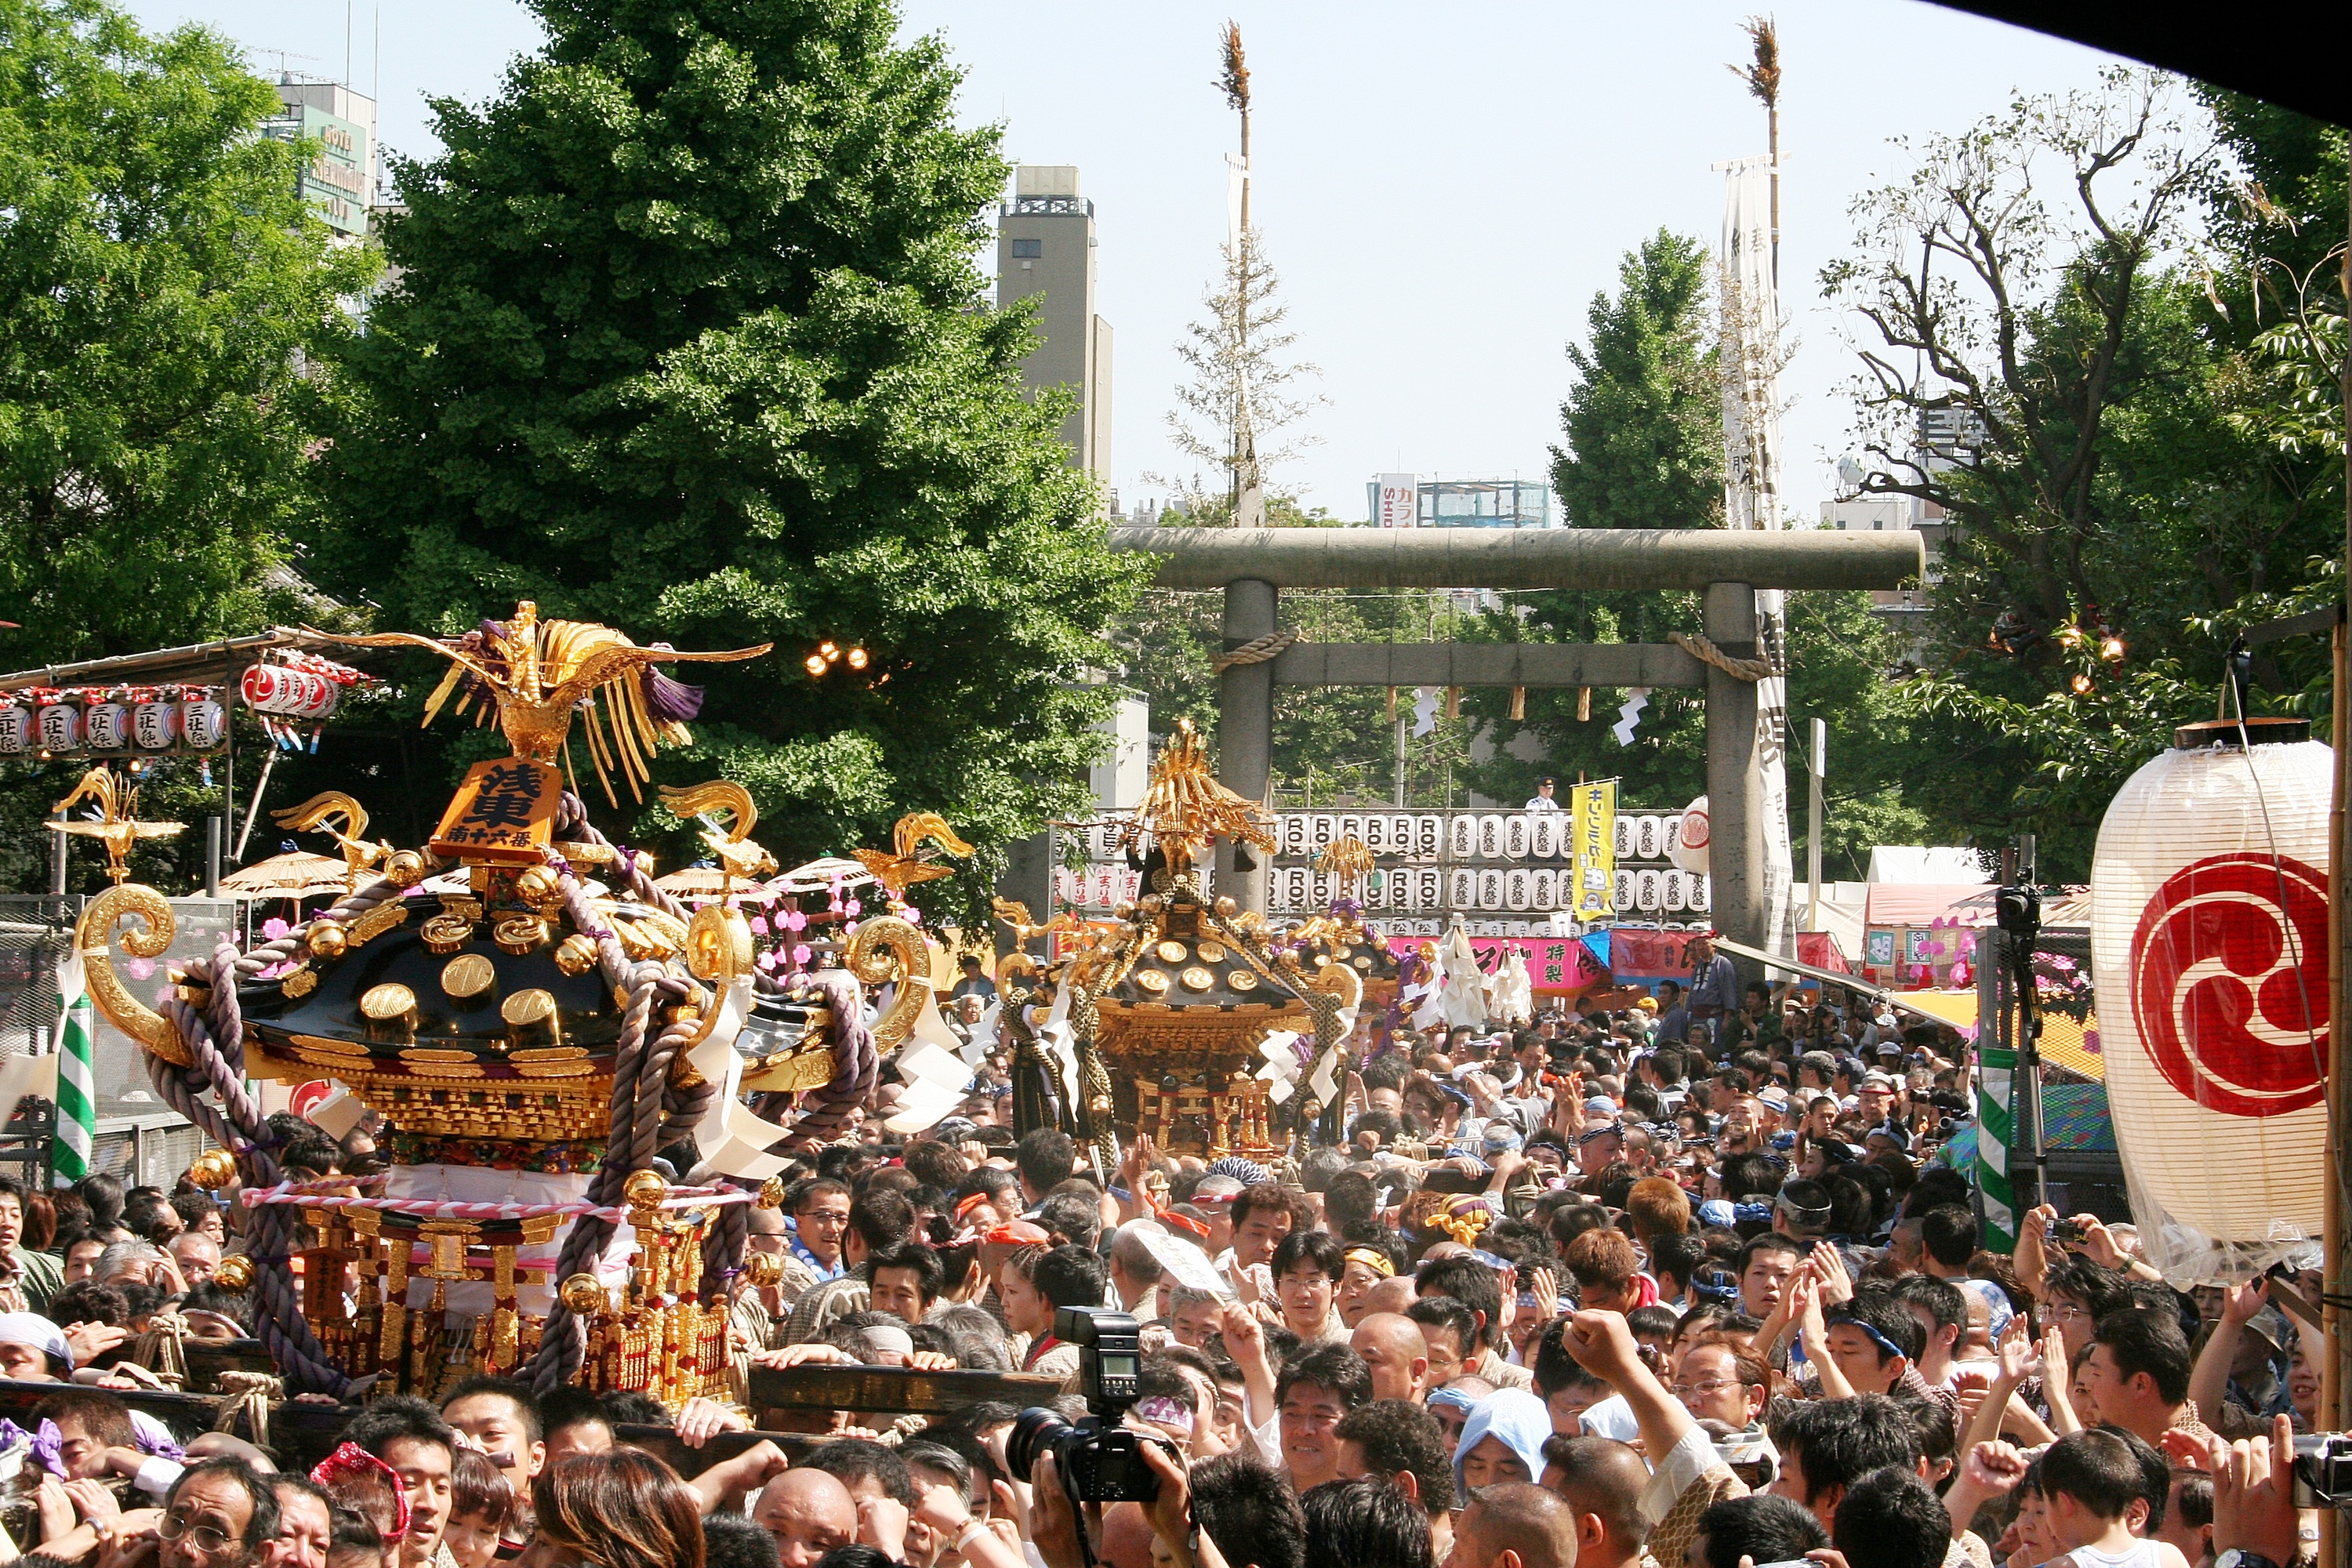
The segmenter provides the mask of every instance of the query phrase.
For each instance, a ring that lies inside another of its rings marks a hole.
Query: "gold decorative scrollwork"
[[[194,1065],[194,1053],[172,1023],[137,999],[113,969],[111,947],[117,923],[125,916],[137,917],[144,928],[125,932],[121,939],[125,952],[137,959],[157,959],[168,950],[175,933],[175,921],[168,903],[156,890],[127,882],[100,892],[86,908],[76,927],[76,946],[84,962],[86,981],[94,1005],[115,1027],[171,1065],[185,1068]]]
[[[879,916],[864,920],[853,934],[845,955],[845,965],[864,984],[897,984],[889,1011],[876,1021],[873,1033],[877,1052],[887,1053],[904,1045],[910,1037],[922,1008],[932,1005],[929,954],[922,934],[911,924],[896,917]]]

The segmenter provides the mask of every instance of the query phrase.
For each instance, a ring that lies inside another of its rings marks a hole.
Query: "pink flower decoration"
[[[149,978],[155,973],[156,963],[151,959],[133,957],[128,959],[126,966],[132,978],[142,980]]]
[[[776,966],[777,959],[775,952],[763,951],[756,955],[755,965],[762,970],[772,970]]]
[[[909,904],[898,907],[898,911],[908,923],[919,926],[922,923],[922,911],[917,907]]]
[[[768,920],[764,915],[755,915],[749,918],[748,921],[749,929],[757,934],[770,934],[771,929]]]
[[[796,945],[793,950],[793,957],[795,966],[804,967],[813,956],[812,951],[807,945]]]
[[[848,916],[854,918],[859,915],[862,911],[862,903],[855,899],[850,899],[844,906],[844,912]]]
[[[287,936],[292,929],[283,918],[272,917],[264,921],[262,931],[266,941],[275,942]]]

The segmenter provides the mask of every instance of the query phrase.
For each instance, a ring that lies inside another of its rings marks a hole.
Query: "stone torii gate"
[[[1923,536],[1911,532],[1319,528],[1265,529],[1128,527],[1110,530],[1112,547],[1160,555],[1155,584],[1165,588],[1223,590],[1223,645],[1228,652],[1277,632],[1281,588],[1682,590],[1704,594],[1703,634],[1718,652],[1737,661],[1759,655],[1755,590],[1892,590],[1925,573]],[[1705,688],[1713,921],[1730,939],[1762,946],[1769,930],[1761,874],[1765,842],[1759,762],[1757,685],[1672,644],[1295,644],[1264,661],[1228,667],[1220,678],[1219,766],[1221,782],[1249,800],[1263,799],[1269,778],[1275,685]],[[1247,910],[1265,909],[1266,867],[1238,872],[1230,845],[1220,847],[1216,886]]]

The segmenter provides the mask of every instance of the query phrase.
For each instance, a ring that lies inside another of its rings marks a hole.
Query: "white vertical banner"
[[[1784,525],[1780,503],[1780,401],[1776,376],[1785,356],[1772,250],[1771,218],[1774,169],[1769,155],[1728,163],[1720,253],[1721,366],[1726,464],[1725,496],[1727,527],[1777,531]],[[1767,921],[1762,944],[1775,953],[1794,954],[1793,867],[1786,776],[1787,691],[1785,675],[1775,674],[1758,682],[1757,746],[1764,851],[1759,889]],[[1786,628],[1782,592],[1765,589],[1755,594],[1759,651],[1778,669],[1786,669]]]
[[[1392,529],[1418,527],[1418,475],[1411,473],[1385,473],[1377,476],[1378,508],[1375,521],[1379,527]]]

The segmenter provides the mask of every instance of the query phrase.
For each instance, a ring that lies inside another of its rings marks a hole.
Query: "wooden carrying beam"
[[[1282,587],[1700,590],[1718,582],[1780,589],[1895,589],[1925,572],[1924,537],[1916,531],[1668,530],[1280,528],[1276,529],[1124,527],[1108,531],[1113,549],[1155,552],[1161,557],[1154,582],[1165,588],[1206,589],[1250,580]]]
[[[972,1371],[932,1372],[904,1368],[825,1364],[778,1369],[754,1366],[750,1373],[747,1404],[751,1411],[845,1411],[878,1414],[950,1414],[981,1402],[1004,1403],[1018,1408],[1042,1405],[1064,1393],[1064,1379],[1046,1374]]]
[[[1275,682],[1295,686],[1613,688],[1696,688],[1705,684],[1706,668],[1690,653],[1671,644],[1580,645],[1529,643],[1467,644],[1294,644],[1273,659]]]

